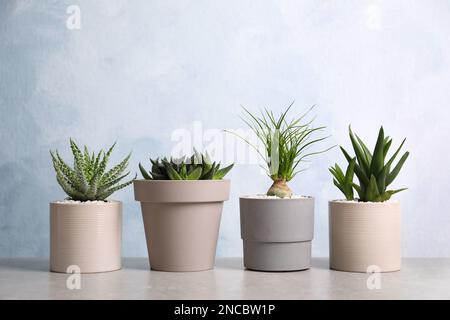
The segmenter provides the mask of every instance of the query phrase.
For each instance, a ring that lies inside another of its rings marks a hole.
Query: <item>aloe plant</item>
[[[273,182],[266,194],[270,196],[275,196],[283,198],[292,196],[292,191],[286,183],[290,181],[300,172],[305,171],[298,166],[310,156],[322,153],[332,148],[314,152],[308,152],[309,148],[313,145],[329,137],[313,138],[313,133],[321,131],[326,127],[313,127],[312,123],[314,119],[305,122],[304,119],[315,106],[311,107],[306,113],[288,121],[286,116],[294,103],[293,101],[277,119],[273,112],[266,109],[262,110],[259,116],[253,114],[243,106],[244,114],[243,121],[250,127],[264,147],[264,152],[261,152],[257,146],[252,144],[245,138],[233,132],[231,132],[243,140],[249,145],[255,149],[264,160],[266,164],[265,168],[267,175],[271,178]]]
[[[146,170],[140,162],[139,164],[139,168],[144,179],[151,180],[220,180],[231,170],[234,164],[228,166],[220,169],[220,163],[212,162],[208,154],[209,153],[202,154],[196,151],[193,155],[189,157],[184,156],[178,159],[174,158],[150,159],[152,166],[150,171]]]
[[[385,138],[383,127],[380,128],[376,144],[372,154],[358,135],[353,133],[349,125],[349,136],[355,153],[354,157],[350,156],[348,152],[341,146],[340,148],[349,164],[346,170],[345,174],[338,164],[329,169],[334,178],[333,182],[338,189],[344,194],[347,200],[354,200],[354,189],[357,192],[359,201],[366,202],[382,202],[390,199],[392,195],[408,188],[404,188],[393,190],[386,189],[396,178],[409,155],[409,152],[405,152],[395,166],[393,164],[395,160],[406,140],[405,138],[392,156],[388,159],[387,155],[392,143],[392,139],[387,136]],[[354,174],[358,178],[359,184],[354,183]]]
[[[103,201],[115,192],[131,184],[132,180],[128,181],[124,183],[120,183],[129,173],[122,174],[127,168],[131,153],[115,166],[108,171],[106,169],[111,154],[115,146],[115,142],[105,153],[102,149],[100,152],[91,154],[85,145],[83,153],[74,141],[70,138],[70,145],[74,158],[74,163],[73,168],[64,161],[57,150],[55,152],[50,151],[54,168],[56,172],[56,178],[59,184],[68,196],[68,199],[78,201],[93,201],[98,200]]]

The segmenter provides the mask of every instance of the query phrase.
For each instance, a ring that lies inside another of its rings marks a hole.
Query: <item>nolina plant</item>
[[[267,166],[266,171],[273,183],[267,192],[267,196],[275,196],[283,198],[292,196],[292,191],[286,183],[295,177],[297,173],[304,171],[306,169],[299,169],[300,163],[305,161],[310,156],[324,152],[332,148],[314,152],[308,152],[309,148],[314,144],[327,138],[328,137],[312,138],[314,132],[324,130],[324,126],[316,128],[312,126],[313,119],[307,122],[303,122],[304,118],[314,107],[312,107],[304,114],[288,121],[286,117],[294,102],[285,110],[277,119],[271,110],[265,109],[261,112],[259,116],[253,114],[243,106],[244,114],[243,121],[250,127],[264,147],[264,153],[242,136],[235,134],[256,150],[264,160]]]
[[[398,148],[389,159],[387,155],[392,143],[392,139],[384,135],[383,127],[380,128],[376,144],[372,154],[359,136],[353,133],[349,126],[349,135],[356,156],[352,157],[342,146],[340,148],[349,164],[346,170],[345,174],[338,164],[329,169],[334,178],[333,182],[343,193],[347,200],[354,200],[354,189],[357,192],[359,201],[366,202],[382,202],[390,199],[392,195],[406,189],[388,190],[386,189],[394,180],[397,176],[410,153],[406,151],[395,166],[392,165],[394,161],[401,149],[406,139],[404,139]],[[359,181],[359,185],[353,182],[355,173]]]
[[[208,153],[202,154],[196,151],[191,157],[184,156],[178,159],[171,158],[169,159],[165,158],[161,159],[150,159],[152,166],[149,172],[139,162],[139,168],[144,179],[151,180],[220,180],[232,169],[233,164],[223,168],[220,168],[220,163],[211,162]]]
[[[122,179],[129,175],[129,172],[123,174],[128,165],[131,154],[107,172],[106,169],[109,158],[114,148],[115,143],[111,146],[107,152],[101,151],[97,154],[94,153],[90,154],[87,147],[84,145],[84,152],[81,151],[74,141],[70,138],[70,145],[74,158],[74,165],[72,169],[62,158],[59,153],[50,151],[57,180],[59,184],[68,196],[68,199],[78,201],[93,201],[98,200],[103,201],[114,192],[131,184],[132,180],[119,184]]]

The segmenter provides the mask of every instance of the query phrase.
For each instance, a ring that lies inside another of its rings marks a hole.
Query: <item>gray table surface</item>
[[[122,270],[105,273],[80,275],[81,288],[69,290],[66,284],[69,275],[48,272],[48,260],[35,258],[0,258],[0,299],[270,299],[429,299],[450,299],[450,259],[437,259],[414,258],[404,259],[401,272],[381,274],[379,289],[368,289],[367,284],[368,274],[339,272],[328,269],[328,258],[315,258],[311,269],[299,272],[266,273],[244,270],[241,258],[217,258],[215,270],[199,272],[179,273],[149,271],[147,258],[124,258]]]

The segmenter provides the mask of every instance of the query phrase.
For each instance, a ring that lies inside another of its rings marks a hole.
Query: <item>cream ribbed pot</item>
[[[68,272],[68,267],[73,266],[82,273],[90,273],[112,271],[117,270],[121,268],[121,237],[122,215],[122,203],[117,201],[109,201],[107,202],[77,203],[72,203],[56,202],[50,203],[50,270],[56,272]]]
[[[329,229],[330,251],[330,268],[335,270],[355,272],[367,272],[369,266],[375,266],[373,270],[378,270],[382,272],[399,271],[401,266],[400,242],[401,236],[401,214],[400,203],[396,201],[390,201],[378,203],[368,202],[344,201],[329,201]]]

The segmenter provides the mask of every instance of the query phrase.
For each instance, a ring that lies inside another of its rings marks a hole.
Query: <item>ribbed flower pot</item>
[[[310,197],[285,199],[246,197],[240,197],[241,236],[243,240],[244,258],[244,266],[248,269],[260,271],[296,271],[310,268],[311,254],[311,242],[313,238],[314,226],[314,199]]]
[[[69,266],[74,266],[78,267],[81,273],[91,273],[111,271],[117,270],[121,268],[121,236],[122,214],[122,203],[117,201],[108,201],[108,202],[74,203],[54,202],[50,203],[50,271],[66,273]]]
[[[162,271],[198,271],[212,269],[214,266],[217,242],[221,217],[223,202],[229,198],[230,180],[134,180],[134,187],[135,199],[141,202],[141,206],[151,269]]]
[[[330,267],[336,270],[352,272],[367,272],[368,266],[376,266],[380,272],[388,272],[400,270],[401,264],[400,247],[401,219],[401,211],[399,202],[391,201],[379,203],[365,202],[335,201],[329,201]]]

